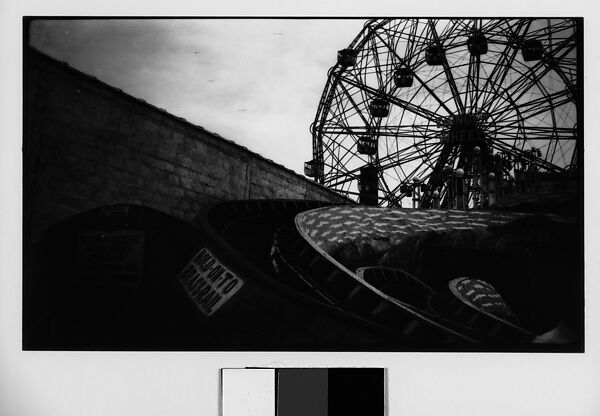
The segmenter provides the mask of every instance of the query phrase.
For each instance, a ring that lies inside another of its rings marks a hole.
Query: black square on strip
[[[356,416],[384,416],[384,369],[380,368],[334,368],[329,370],[328,407],[328,416],[347,416],[351,415]]]

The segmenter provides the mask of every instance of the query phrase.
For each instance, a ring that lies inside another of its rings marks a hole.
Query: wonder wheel
[[[337,63],[330,69],[311,130],[313,145],[313,159],[305,163],[305,174],[337,192],[369,205],[472,208],[485,208],[499,195],[527,190],[535,176],[568,174],[577,168],[581,137],[579,130],[581,78],[577,52],[581,41],[580,21],[572,19],[385,19],[368,21],[347,48],[338,52]]]

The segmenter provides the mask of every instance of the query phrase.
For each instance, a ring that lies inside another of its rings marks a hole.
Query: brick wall
[[[300,198],[346,202],[344,198],[247,149],[120,91],[30,48],[25,57],[24,133],[24,216],[26,237],[35,239],[44,228],[72,215],[105,204],[125,203],[138,204],[154,208],[184,220],[190,220],[206,206],[217,201],[252,198]]]

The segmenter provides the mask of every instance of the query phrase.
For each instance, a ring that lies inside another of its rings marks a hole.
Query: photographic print
[[[23,136],[23,350],[166,351],[369,351],[584,352],[583,187],[583,19],[570,17],[410,18],[68,18],[26,17],[23,22],[24,47]]]

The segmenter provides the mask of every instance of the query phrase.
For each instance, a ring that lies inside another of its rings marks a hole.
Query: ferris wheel
[[[489,206],[493,195],[524,189],[530,176],[567,173],[576,169],[581,148],[578,124],[580,101],[581,66],[577,56],[581,33],[579,21],[572,19],[384,19],[368,21],[347,48],[338,52],[337,62],[330,70],[311,129],[313,145],[313,159],[305,163],[305,174],[337,192],[370,205],[405,206],[412,201],[422,207],[453,207],[464,208]]]

